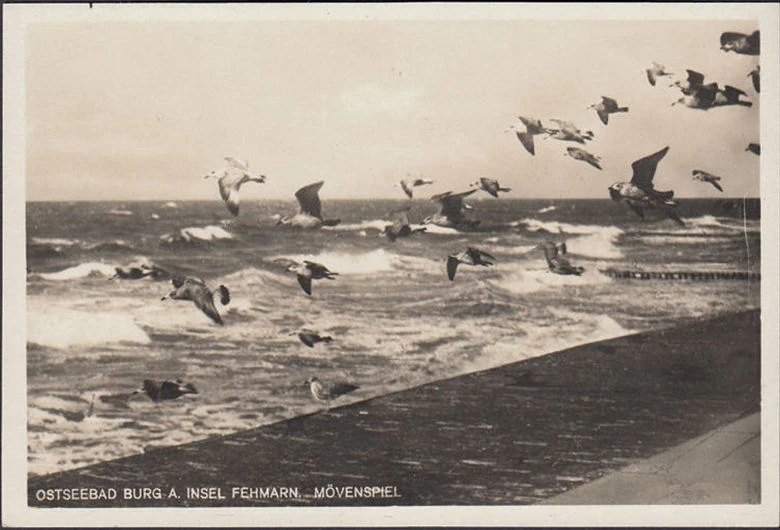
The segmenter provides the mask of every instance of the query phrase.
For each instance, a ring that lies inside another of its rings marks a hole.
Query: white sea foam
[[[385,251],[382,247],[369,252],[359,253],[324,252],[316,255],[305,255],[283,256],[299,262],[306,260],[323,264],[332,271],[342,274],[361,274],[392,271],[402,261],[398,255]]]
[[[114,215],[125,216],[129,216],[133,215],[133,212],[128,210],[118,209],[113,209],[108,211],[109,214]]]
[[[50,273],[42,273],[38,275],[43,279],[53,281],[65,281],[92,276],[99,275],[110,277],[115,274],[115,266],[99,262],[88,262],[56,272]]]
[[[154,213],[152,214],[151,214],[150,218],[154,220],[159,220],[161,215]]]
[[[379,219],[363,221],[357,223],[344,223],[333,226],[326,226],[322,227],[323,230],[340,231],[358,231],[370,230],[383,231],[388,226],[393,225],[390,221]]]
[[[114,313],[96,313],[80,311],[59,309],[55,310],[39,305],[28,310],[27,327],[27,341],[34,344],[56,348],[67,348],[75,346],[93,346],[102,344],[122,342],[145,343],[150,342],[150,338],[134,321],[129,315]]]
[[[180,241],[188,242],[197,241],[209,241],[227,239],[233,239],[234,236],[223,228],[215,225],[210,225],[203,227],[189,227],[181,229],[177,234],[167,234],[161,237],[162,241],[168,243]]]
[[[163,205],[163,206],[167,208],[177,208],[178,206],[179,205],[175,202],[171,201],[167,202]]]
[[[44,238],[32,237],[32,243],[39,245],[64,246],[73,246],[81,243],[79,240],[63,238]]]
[[[525,269],[518,267],[513,270],[502,275],[500,279],[488,281],[493,287],[516,294],[533,292],[538,290],[556,288],[564,286],[581,286],[610,283],[611,279],[594,269],[587,269],[581,276],[573,275],[562,275],[553,273],[546,268],[532,269]]]
[[[554,211],[558,208],[555,206],[548,206],[540,209],[536,212],[542,214]]]
[[[512,224],[516,226],[524,225],[530,232],[546,232],[553,235],[574,235],[583,236],[566,240],[568,252],[579,255],[599,259],[616,259],[623,256],[622,252],[615,244],[624,231],[616,226],[585,225],[565,223],[555,221],[545,222],[534,219],[523,219]]]

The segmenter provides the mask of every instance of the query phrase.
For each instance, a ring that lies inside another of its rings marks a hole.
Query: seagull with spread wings
[[[466,218],[464,211],[468,209],[463,202],[464,198],[476,192],[476,188],[468,191],[458,193],[448,192],[435,195],[430,200],[440,204],[440,211],[437,213],[424,219],[423,224],[432,224],[444,227],[457,228],[472,227],[480,222],[472,220]]]
[[[602,101],[596,104],[591,105],[587,108],[596,110],[597,114],[604,125],[608,125],[609,114],[629,112],[629,107],[619,107],[616,100],[602,95]]]
[[[604,169],[600,165],[600,157],[594,155],[583,149],[571,146],[567,148],[567,153],[563,156],[569,155],[572,159],[583,161],[600,170]]]
[[[677,203],[673,201],[674,191],[658,191],[653,186],[653,179],[659,162],[668,153],[668,146],[659,151],[632,163],[633,176],[630,182],[617,182],[608,187],[612,200],[626,203],[641,219],[645,219],[645,209],[658,208],[668,217],[684,227],[684,223],[677,212]]]
[[[413,189],[418,186],[429,185],[434,183],[432,180],[419,178],[415,178],[413,179],[405,179],[400,181],[400,185],[404,192],[410,199],[413,198]]]
[[[667,76],[673,75],[673,73],[665,71],[665,66],[655,62],[652,62],[651,66],[646,70],[647,78],[649,83],[653,86],[655,86],[658,77]]]
[[[319,196],[319,191],[324,184],[324,181],[319,181],[300,188],[295,194],[295,196],[299,204],[299,212],[293,216],[283,216],[277,221],[277,225],[291,226],[303,228],[318,228],[322,226],[334,226],[340,224],[340,219],[323,219],[321,211],[322,210],[321,203]]]
[[[594,136],[593,131],[587,131],[583,133],[578,127],[571,122],[557,119],[551,119],[550,121],[558,125],[559,129],[548,129],[547,132],[548,136],[545,138],[551,138],[563,141],[573,141],[583,144],[587,141],[593,140]]]
[[[382,234],[386,236],[391,242],[395,242],[398,238],[411,236],[415,233],[423,232],[427,231],[425,227],[415,228],[410,227],[409,214],[411,206],[405,207],[392,211],[388,216],[392,223],[384,228]]]
[[[482,266],[486,267],[493,266],[496,259],[490,254],[474,247],[467,247],[467,249],[459,253],[449,255],[447,259],[447,270],[448,278],[453,282],[459,264],[464,264],[472,266]]]
[[[518,130],[514,130],[518,139],[524,147],[530,154],[535,155],[534,136],[541,134],[547,134],[549,131],[544,127],[539,119],[518,116],[518,119],[526,126],[526,131],[522,132]],[[516,129],[513,124],[509,129]]]
[[[739,54],[750,55],[760,55],[760,33],[758,30],[749,35],[736,32],[723,32],[720,38],[721,49],[727,52],[732,51]]]
[[[722,178],[701,170],[692,170],[693,180],[699,180],[697,181],[707,182],[711,184],[718,190],[722,193],[724,191],[722,187],[719,182]]]
[[[227,305],[230,301],[230,294],[228,290],[224,285],[220,285],[217,289],[213,291],[206,285],[205,281],[199,278],[177,276],[172,277],[172,283],[175,289],[169,294],[161,299],[185,300],[192,301],[198,309],[199,309],[217,324],[223,325],[223,321],[214,303],[214,296],[218,291],[222,305]]]
[[[327,267],[319,263],[306,260],[302,263],[298,263],[291,260],[291,265],[287,267],[287,271],[296,273],[298,282],[304,292],[308,295],[312,295],[312,281],[322,279],[334,280],[339,273],[330,271]]]
[[[172,400],[187,394],[198,394],[198,392],[191,383],[184,384],[180,379],[171,379],[163,381],[146,379],[143,382],[142,386],[130,394],[133,395],[144,393],[155,402],[165,400]]]
[[[469,186],[485,191],[495,198],[498,198],[498,193],[502,192],[506,193],[511,191],[511,188],[501,187],[497,180],[495,179],[484,177],[480,177],[478,181]]]
[[[231,157],[223,157],[228,163],[228,168],[220,170],[214,170],[204,177],[204,179],[214,178],[218,180],[218,184],[221,197],[225,202],[227,209],[236,217],[239,213],[239,190],[242,185],[247,182],[253,182],[264,183],[267,178],[263,175],[254,176],[250,174],[248,164],[241,160]]]
[[[572,266],[568,259],[561,256],[567,252],[567,248],[565,242],[556,244],[553,240],[547,240],[539,246],[544,250],[546,261],[551,272],[562,275],[581,275],[585,269],[579,266]]]

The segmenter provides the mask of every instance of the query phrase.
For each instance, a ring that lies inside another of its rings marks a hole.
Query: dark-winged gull
[[[220,285],[216,290],[212,291],[202,279],[190,277],[175,276],[172,280],[175,290],[161,299],[186,300],[192,301],[198,309],[199,309],[217,324],[223,325],[223,321],[216,308],[214,301],[214,294],[219,293],[221,305],[227,305],[230,301],[230,294],[228,290],[224,285]]]
[[[659,191],[653,188],[653,178],[660,160],[665,156],[669,149],[668,145],[660,151],[633,162],[632,166],[633,174],[630,182],[617,182],[608,187],[612,201],[624,201],[641,219],[645,219],[644,209],[657,208],[663,211],[665,215],[682,226],[686,226],[676,211],[678,205],[673,199],[674,191]]]
[[[150,265],[143,263],[136,265],[130,265],[126,267],[115,267],[115,275],[108,279],[119,279],[134,280],[149,277],[156,279],[170,277],[170,273],[154,264]]]
[[[752,82],[754,88],[757,93],[760,93],[760,66],[758,66],[753,70],[746,75],[751,78]]]
[[[525,132],[514,130],[518,139],[524,147],[530,154],[535,155],[535,149],[533,137],[536,135],[548,133],[548,130],[543,127],[539,119],[530,118],[522,116],[518,116],[518,119],[527,127]],[[510,129],[515,129],[515,126],[510,126]]]
[[[760,156],[761,152],[761,149],[760,144],[756,143],[751,143],[746,147],[745,151],[749,151],[755,154]]]
[[[303,187],[296,191],[295,196],[299,204],[299,212],[293,216],[284,216],[279,219],[276,225],[286,225],[304,228],[318,228],[322,226],[334,226],[340,224],[340,219],[333,219],[323,220],[321,212],[321,202],[319,196],[319,191],[324,184],[324,181],[319,181]]]
[[[547,129],[548,137],[564,141],[574,141],[582,144],[593,139],[594,135],[592,131],[586,131],[584,134],[577,126],[570,122],[557,119],[551,119],[550,121],[558,125],[559,129]]]
[[[698,181],[707,182],[711,184],[718,190],[722,192],[724,191],[719,182],[722,178],[701,170],[696,169],[692,171],[693,179]]]
[[[665,66],[655,62],[652,62],[651,66],[646,70],[647,78],[649,82],[652,86],[656,86],[656,81],[658,77],[674,75],[670,72],[665,71]]]
[[[312,280],[325,279],[334,280],[338,273],[330,271],[326,266],[315,262],[304,260],[302,264],[295,262],[286,269],[290,272],[295,272],[300,286],[307,295],[311,295]]]
[[[458,193],[448,192],[432,196],[431,201],[440,203],[440,211],[437,213],[424,219],[423,224],[432,224],[445,227],[455,228],[472,227],[480,222],[467,219],[463,212],[469,208],[464,205],[463,200],[466,197],[476,192],[476,188],[468,191]]]
[[[547,240],[540,246],[544,251],[546,260],[550,271],[557,274],[564,275],[581,275],[585,269],[579,266],[572,266],[568,259],[561,256],[568,251],[565,242],[557,244],[551,240]]]
[[[475,187],[481,190],[485,191],[495,198],[498,198],[498,192],[510,192],[512,188],[501,187],[496,179],[489,178],[485,177],[480,177],[478,181],[470,185],[471,187]]]
[[[162,381],[146,379],[141,387],[133,392],[132,395],[142,393],[146,393],[153,401],[170,400],[178,398],[186,394],[197,394],[198,392],[191,383],[184,384],[180,379],[171,379]]]
[[[361,387],[350,383],[342,382],[335,382],[326,384],[322,382],[316,377],[312,377],[307,380],[305,384],[310,390],[312,397],[318,401],[327,403],[341,396],[354,391]]]
[[[596,104],[591,105],[587,108],[596,110],[597,114],[604,125],[608,125],[609,114],[616,113],[621,113],[630,111],[628,107],[619,107],[616,100],[602,95],[602,101]]]
[[[700,86],[693,94],[684,96],[671,104],[674,105],[678,103],[693,109],[706,110],[712,108],[733,105],[737,105],[749,107],[753,104],[749,101],[744,101],[739,99],[741,95],[748,95],[743,91],[732,86],[726,85],[722,90],[717,88],[716,82],[711,84]]]
[[[449,255],[447,259],[447,270],[448,278],[453,281],[459,264],[464,264],[474,266],[493,266],[496,259],[490,254],[474,247],[467,247],[467,249],[459,253]]]
[[[705,75],[690,69],[686,69],[687,77],[685,81],[676,80],[669,87],[678,87],[684,95],[691,95],[695,93],[698,88],[704,85]],[[709,84],[717,87],[716,83]]]
[[[413,179],[406,179],[400,181],[400,185],[404,192],[410,199],[413,198],[413,188],[420,186],[433,184],[434,182],[431,180],[419,178]]]
[[[603,168],[599,165],[600,159],[601,158],[588,152],[583,149],[571,146],[567,148],[567,155],[577,160],[583,161],[600,170]]]
[[[204,177],[205,179],[214,178],[218,180],[220,194],[225,203],[228,210],[236,217],[239,213],[239,190],[242,185],[247,182],[253,182],[264,183],[267,178],[263,175],[254,176],[249,173],[248,164],[241,160],[230,157],[223,157],[228,163],[229,167],[219,171],[215,170]]]
[[[760,33],[758,30],[749,35],[736,32],[723,32],[720,38],[721,49],[727,52],[732,51],[739,54],[752,55],[760,55]]]
[[[307,329],[303,329],[292,333],[296,334],[301,341],[303,343],[310,348],[313,348],[316,343],[323,342],[328,343],[333,340],[331,336],[323,335],[317,332]]]
[[[382,234],[386,236],[391,242],[395,242],[398,238],[411,236],[415,233],[423,232],[427,231],[425,227],[415,228],[416,229],[411,228],[408,215],[411,208],[411,206],[407,206],[393,211],[388,216],[388,217],[392,223],[384,228]]]

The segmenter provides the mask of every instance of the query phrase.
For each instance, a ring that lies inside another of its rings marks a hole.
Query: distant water
[[[27,204],[28,413],[29,469],[32,474],[49,473],[140,452],[149,447],[177,444],[266,424],[322,408],[311,400],[302,382],[315,373],[322,379],[344,378],[362,387],[339,404],[544,354],[570,346],[759,306],[759,284],[740,281],[687,282],[612,280],[598,271],[608,267],[648,270],[760,270],[760,218],[757,200],[682,200],[681,211],[688,228],[654,216],[644,223],[617,203],[602,201],[500,199],[473,201],[475,218],[483,220],[478,231],[463,233],[441,228],[393,244],[378,236],[385,215],[407,201],[326,201],[325,214],[343,219],[338,227],[312,231],[276,228],[273,215],[295,211],[289,202],[243,203],[240,217],[232,220],[221,202],[35,203]],[[165,280],[107,281],[114,267],[149,261],[171,270],[203,277],[212,286],[227,285],[233,301],[221,309],[226,325],[217,327],[191,303],[159,300],[172,289]],[[194,383],[201,394],[155,405],[143,395],[125,399],[145,378],[177,376]],[[305,296],[294,277],[272,263],[278,257],[315,260],[340,273],[338,280],[315,282],[313,297]],[[581,277],[549,274],[542,252],[534,247],[550,236],[567,242],[570,260],[587,268]],[[461,266],[453,283],[446,278],[445,257],[470,244],[496,255],[497,265],[491,269]],[[309,349],[288,333],[305,326],[331,334],[335,341]],[[414,200],[411,215],[413,223],[435,211],[435,204]],[[94,414],[86,415],[94,394]]]

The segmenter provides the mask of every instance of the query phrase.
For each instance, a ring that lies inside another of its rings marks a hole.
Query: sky
[[[413,173],[436,181],[424,194],[465,189],[480,176],[494,177],[513,190],[507,198],[608,198],[607,186],[618,180],[630,180],[632,162],[670,145],[654,179],[657,189],[673,189],[678,197],[759,197],[759,157],[744,151],[748,143],[759,142],[760,99],[747,76],[760,58],[723,52],[718,45],[722,31],[751,32],[759,27],[757,20],[345,20],[43,22],[29,25],[26,42],[26,199],[31,200],[174,200],[218,198],[216,183],[202,177],[225,166],[224,155],[248,160],[251,169],[267,176],[266,184],[247,184],[241,191],[242,200],[289,199],[300,186],[323,179],[322,198],[404,198],[397,181]],[[655,60],[677,74],[690,68],[705,74],[706,80],[743,89],[754,106],[714,108],[705,112],[670,104],[681,96],[666,77],[650,87],[644,71]],[[536,157],[528,154],[508,127],[518,123],[517,116],[566,119],[596,135],[586,146],[537,137]],[[630,112],[611,116],[606,127],[589,107],[603,96],[611,96]],[[563,155],[567,146],[580,146],[602,158],[604,172]],[[725,194],[690,177],[695,168],[721,176]]]

